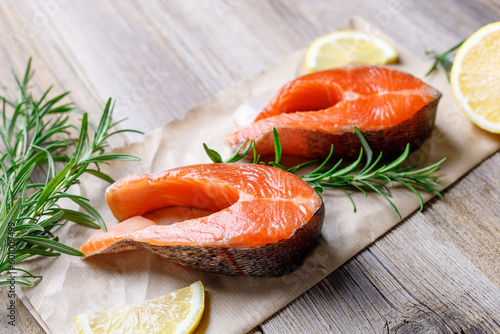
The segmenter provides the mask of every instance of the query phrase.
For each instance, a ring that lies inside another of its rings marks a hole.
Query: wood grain
[[[269,319],[261,326],[263,333],[381,333],[385,332],[404,333],[431,333],[438,332],[461,333],[494,333],[500,331],[500,292],[496,286],[448,240],[439,233],[433,225],[428,222],[423,214],[417,213],[412,216],[328,277],[273,317]]]
[[[500,254],[500,177],[500,156],[498,152],[468,174],[445,193],[444,198],[433,200],[424,214],[427,220],[434,225],[438,233],[445,236],[478,268],[498,287],[500,287],[500,262],[498,258]]]
[[[28,333],[33,334],[45,334],[46,332],[42,329],[38,323],[29,312],[20,299],[16,296],[12,298],[11,297],[8,292],[8,288],[2,287],[0,290],[0,305],[2,305],[2,310],[0,313],[0,329],[2,333],[17,334],[24,334]],[[10,305],[13,300],[15,309],[14,319],[9,318],[6,308]],[[11,325],[8,323],[14,321]]]
[[[499,3],[492,0],[474,1],[461,0],[425,1],[326,1],[261,0],[249,2],[240,0],[146,1],[139,2],[65,1],[23,2],[11,0],[0,2],[0,28],[3,34],[0,52],[2,85],[12,85],[10,66],[18,73],[23,70],[29,56],[33,56],[37,73],[34,84],[36,90],[54,83],[56,93],[71,89],[73,102],[89,112],[92,120],[97,120],[108,97],[117,98],[116,118],[128,117],[121,127],[134,128],[148,132],[176,118],[182,118],[186,111],[213,95],[272,66],[294,51],[306,47],[313,38],[344,26],[354,14],[362,16],[378,25],[383,32],[423,57],[426,49],[443,51],[485,24],[497,20],[500,10]],[[438,332],[491,333],[499,332],[500,240],[500,182],[499,177],[500,153],[498,152],[444,192],[444,199],[434,200],[426,206],[424,212],[416,214],[359,254],[319,284],[256,329],[251,333],[378,333],[382,332],[401,333]],[[44,333],[22,305],[18,304],[19,324],[12,333]],[[111,143],[113,148],[141,138],[128,134]],[[6,309],[2,308],[0,320],[5,330],[12,330],[5,325]],[[5,289],[1,289],[0,305],[7,303]]]

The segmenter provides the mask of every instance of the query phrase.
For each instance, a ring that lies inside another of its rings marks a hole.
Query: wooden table
[[[423,58],[427,49],[444,51],[485,24],[498,20],[500,5],[492,0],[478,2],[465,0],[419,1],[282,1],[203,0],[166,2],[157,0],[124,2],[51,0],[38,3],[12,0],[0,2],[0,76],[2,85],[11,85],[10,67],[19,73],[25,68],[28,57],[32,56],[37,75],[35,81],[37,88],[54,84],[57,91],[70,90],[75,103],[90,113],[91,119],[96,121],[106,100],[110,96],[117,99],[117,118],[129,117],[123,126],[148,132],[176,118],[218,92],[269,68],[294,51],[305,48],[313,38],[341,27],[356,13],[380,26],[383,32]],[[299,298],[256,328],[253,333],[428,333],[500,333],[500,177],[500,153],[498,152],[443,192],[444,198],[434,200],[349,261]],[[45,333],[25,309],[18,309],[20,319],[15,329],[6,325],[6,308],[1,307],[0,320],[11,333]],[[116,146],[138,139],[134,135],[112,144]],[[1,291],[2,304],[7,301],[6,290]]]

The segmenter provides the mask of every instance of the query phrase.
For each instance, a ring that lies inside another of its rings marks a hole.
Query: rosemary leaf
[[[40,246],[49,248],[69,255],[78,256],[84,256],[84,254],[77,250],[73,248],[58,242],[54,240],[41,237],[33,236],[25,236],[17,238],[21,241],[28,242],[32,244]]]
[[[101,227],[93,221],[96,220],[91,216],[81,212],[69,209],[59,208],[53,209],[44,213],[50,215],[56,214],[62,212],[61,219],[68,220],[83,226],[94,229],[98,229]],[[54,221],[49,224],[54,225]]]
[[[9,277],[5,276],[0,276],[0,286],[8,286],[12,284],[13,283],[18,286],[34,287],[34,283],[27,279],[23,277],[19,276],[13,276],[16,277],[12,280],[9,275]]]
[[[277,128],[273,128],[273,137],[275,146],[275,159],[274,164],[279,165],[281,160],[282,152],[281,146],[278,133],[276,129]]]
[[[116,160],[125,161],[138,161],[140,160],[136,157],[131,156],[126,154],[112,153],[114,154],[104,154],[93,157],[86,159],[89,162],[104,162]]]
[[[79,197],[73,197],[70,197],[70,199],[88,212],[94,222],[96,222],[99,227],[100,228],[105,231],[107,231],[107,229],[104,221],[102,217],[97,210],[93,208],[90,204],[87,199],[83,199]]]
[[[30,230],[44,232],[44,228],[42,226],[35,224],[23,224],[21,225],[17,225],[14,229],[15,231]]]
[[[239,161],[244,158],[246,154],[247,154],[251,147],[249,144],[247,148],[246,148],[244,152],[240,154],[240,152],[245,146],[248,141],[248,138],[243,144],[235,153],[231,158],[226,161],[226,162],[231,163]]]
[[[219,153],[214,150],[210,149],[204,142],[203,144],[203,148],[204,146],[205,151],[210,159],[215,163],[221,163],[223,162],[222,158]]]
[[[88,169],[86,169],[85,172],[93,175],[101,179],[110,183],[114,183],[116,181],[108,175],[98,170]]]
[[[31,256],[35,255],[39,255],[51,257],[56,257],[62,254],[59,253],[45,250],[41,247],[32,247],[32,248],[16,251],[17,254],[30,254]]]

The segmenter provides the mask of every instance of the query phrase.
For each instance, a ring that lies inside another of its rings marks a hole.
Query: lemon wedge
[[[355,30],[340,30],[320,37],[316,39],[310,44],[305,57],[305,64],[309,72],[312,72],[352,64],[383,65],[397,61],[398,55],[396,49],[388,42],[379,36],[366,32]]]
[[[493,133],[500,133],[500,22],[496,22],[485,26],[469,37],[459,49],[455,57],[451,71],[450,78],[451,87],[457,102],[464,113],[475,124],[483,129]]]
[[[95,333],[118,333],[122,334],[135,333],[152,334],[169,333],[192,333],[198,325],[203,313],[205,296],[203,284],[199,281],[187,287],[178,290],[166,295],[147,301],[141,305],[127,305],[118,307],[102,312],[98,312],[90,314],[76,315],[76,325],[80,334]]]

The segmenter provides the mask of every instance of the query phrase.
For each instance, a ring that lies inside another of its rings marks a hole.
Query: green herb
[[[62,253],[77,256],[84,256],[81,252],[60,242],[54,232],[68,220],[90,228],[106,230],[105,222],[99,213],[93,208],[85,197],[68,193],[69,188],[79,183],[80,176],[85,172],[107,181],[113,180],[99,169],[99,164],[115,160],[138,161],[138,158],[124,154],[106,154],[107,139],[116,134],[134,130],[112,130],[117,123],[111,122],[114,105],[110,99],[107,103],[100,122],[91,135],[87,114],[83,113],[80,128],[69,123],[69,113],[81,112],[71,104],[62,102],[68,92],[49,99],[50,87],[37,99],[32,94],[28,85],[33,75],[30,58],[24,77],[19,79],[14,73],[17,85],[18,97],[14,99],[1,96],[3,107],[1,118],[0,133],[1,172],[0,179],[0,271],[0,286],[14,283],[18,285],[33,286],[32,278],[37,278],[26,271],[17,267],[18,263],[35,256],[57,256]],[[85,212],[62,208],[59,204],[61,199],[69,199],[82,208]],[[23,273],[21,275],[5,276],[7,272]],[[78,137],[70,135],[76,132]]]
[[[373,159],[373,151],[360,131],[355,126],[355,131],[362,146],[357,160],[346,166],[342,165],[342,158],[332,166],[329,162],[333,154],[333,144],[327,158],[313,171],[300,177],[309,184],[320,194],[327,188],[340,188],[349,198],[356,212],[356,206],[347,189],[357,190],[368,196],[368,192],[374,192],[385,198],[392,207],[401,220],[401,215],[391,199],[392,195],[388,186],[395,187],[399,185],[407,188],[417,196],[420,202],[420,210],[423,210],[423,199],[419,191],[426,191],[433,195],[442,196],[432,187],[442,187],[437,182],[437,177],[433,175],[439,169],[445,158],[440,161],[429,166],[418,169],[416,168],[420,163],[420,159],[407,167],[399,167],[408,158],[410,148],[408,144],[402,155],[388,164],[380,166],[379,162],[383,156],[381,152],[376,159]],[[280,164],[281,156],[281,145],[277,131],[273,129],[275,152],[275,160],[270,162],[262,162],[257,154],[254,140],[248,146],[246,141],[228,162],[237,162],[244,158],[251,148],[253,150],[253,163],[273,166],[293,173],[305,167],[319,163],[317,160],[310,161],[288,168]],[[203,144],[206,151],[213,162],[223,162],[218,153]],[[247,146],[244,152],[240,153],[243,146]],[[215,155],[219,159],[212,159]],[[365,156],[365,161],[361,162]]]
[[[449,59],[452,55],[465,41],[465,39],[458,44],[454,46],[445,52],[441,54],[431,50],[427,51],[426,50],[426,54],[435,60],[430,70],[426,73],[426,77],[432,73],[437,70],[439,65],[445,72],[449,80],[451,68],[453,64],[453,60]]]

